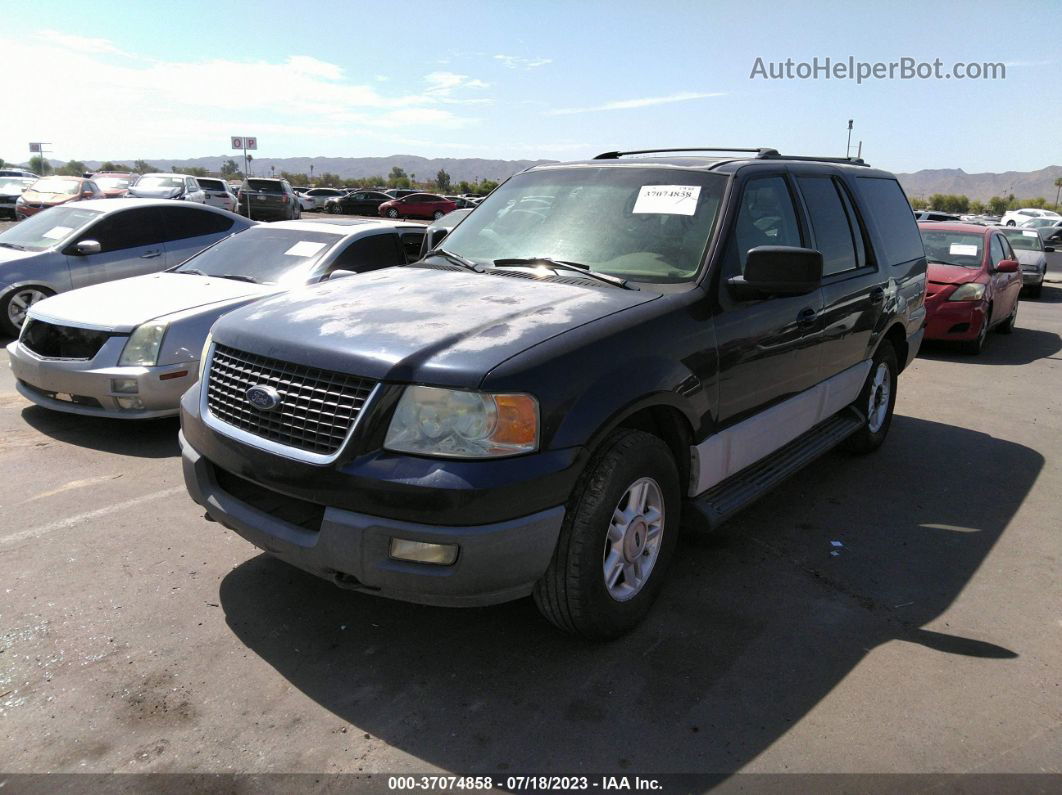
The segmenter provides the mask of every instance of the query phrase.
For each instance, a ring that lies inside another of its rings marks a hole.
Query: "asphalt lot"
[[[1060,772],[1062,768],[1062,629],[1059,531],[1062,518],[1062,255],[1054,255],[1053,278],[1040,300],[1023,301],[1014,334],[992,336],[985,354],[972,359],[947,349],[928,348],[901,378],[895,420],[886,446],[868,458],[831,453],[729,523],[719,536],[686,545],[647,624],[620,641],[596,646],[556,634],[527,600],[495,608],[450,610],[414,606],[346,592],[274,561],[203,516],[183,492],[174,420],[132,425],[50,413],[18,397],[2,353],[0,390],[0,759],[6,772],[430,772],[525,774],[692,772]]]

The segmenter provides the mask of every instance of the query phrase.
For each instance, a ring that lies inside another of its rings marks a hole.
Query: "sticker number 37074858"
[[[695,214],[701,186],[675,185],[650,185],[641,187],[632,212],[636,213],[645,213],[691,215]]]

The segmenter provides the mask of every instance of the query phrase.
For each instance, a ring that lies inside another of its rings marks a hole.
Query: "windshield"
[[[138,189],[151,189],[174,188],[180,188],[184,186],[184,178],[164,176],[144,176],[139,179],[134,186]]]
[[[32,251],[40,251],[65,241],[77,233],[101,214],[99,211],[67,206],[51,208],[29,217],[12,227],[0,233],[0,247],[13,248]]]
[[[71,195],[78,193],[80,189],[81,183],[79,180],[73,179],[46,178],[36,181],[30,189],[40,193]]]
[[[296,284],[306,280],[317,260],[337,241],[341,239],[341,235],[327,232],[281,229],[264,225],[251,228],[223,240],[177,267],[174,272],[199,273],[203,275],[237,277],[263,284]]]
[[[1039,233],[1032,230],[1016,230],[1011,228],[1007,228],[1002,231],[1014,249],[1034,251],[1042,251],[1042,243]]]
[[[32,184],[33,180],[27,180],[23,178],[13,177],[0,177],[0,192],[9,193],[20,193],[30,184]]]
[[[105,190],[110,189],[127,189],[130,185],[130,181],[128,178],[110,177],[103,177],[101,178],[96,178],[95,181],[100,188]]]
[[[251,190],[270,193],[284,193],[283,183],[275,180],[252,179],[247,181],[246,185]]]
[[[687,281],[696,274],[716,217],[727,178],[722,175],[690,170],[652,167],[616,166],[545,169],[516,176],[490,194],[444,241],[446,250],[480,263],[491,264],[494,260],[544,257],[586,265],[598,272],[640,282],[671,283]]]
[[[982,256],[984,241],[983,235],[972,233],[922,229],[921,232],[928,261],[971,268],[980,268],[982,264]]]
[[[1042,218],[1036,219],[1024,223],[1020,226],[1031,228],[1042,228],[1054,226],[1058,223],[1058,219],[1054,218]]]

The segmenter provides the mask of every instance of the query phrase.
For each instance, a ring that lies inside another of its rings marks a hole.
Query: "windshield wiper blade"
[[[621,278],[591,270],[589,266],[582,263],[558,260],[548,257],[530,257],[526,258],[505,258],[494,260],[495,267],[516,267],[543,264],[549,267],[577,272],[582,276],[586,276],[623,289],[637,289]]]
[[[462,256],[441,248],[435,248],[426,253],[424,258],[432,256],[439,256],[453,263],[478,273],[483,273],[484,269],[477,263]]]
[[[183,274],[188,274],[195,275],[206,276],[207,274],[197,269],[191,268],[186,269],[176,269],[172,272]]]
[[[221,278],[258,284],[259,282],[251,276],[239,274],[223,274],[218,277]]]
[[[0,242],[0,246],[11,248],[16,250],[25,251],[26,249],[25,247],[20,245],[7,242]]]

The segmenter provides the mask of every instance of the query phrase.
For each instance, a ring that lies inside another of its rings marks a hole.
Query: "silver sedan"
[[[253,222],[229,212],[202,205],[143,199],[86,200],[45,210],[0,233],[0,331],[16,337],[31,305],[48,296],[101,282],[158,271],[177,264],[220,239],[251,226]]]
[[[259,225],[224,240],[170,271],[80,289],[42,301],[33,307],[19,339],[6,347],[19,393],[40,406],[64,412],[129,419],[143,419],[177,414],[180,397],[198,378],[200,356],[213,322],[225,313],[261,298],[328,278],[339,272],[347,275],[400,264],[416,259],[426,227],[407,223],[368,219],[356,221],[290,221]]]

